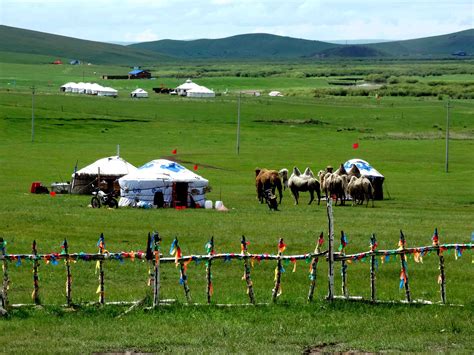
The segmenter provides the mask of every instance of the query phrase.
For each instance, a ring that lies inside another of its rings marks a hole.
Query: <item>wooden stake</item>
[[[285,245],[282,237],[279,239],[278,248],[278,253],[277,266],[275,270],[275,286],[273,290],[272,291],[272,300],[275,304],[276,303],[277,297],[280,296],[281,292],[281,278],[282,262],[281,257],[283,252],[285,248]]]
[[[210,304],[211,302],[211,298],[213,293],[212,276],[211,270],[212,262],[212,258],[215,253],[214,248],[214,237],[212,236],[210,241],[206,244],[206,248],[209,256],[209,258],[206,264],[206,268],[207,292],[207,303]]]
[[[187,280],[186,268],[185,264],[186,263],[181,260],[178,259],[182,256],[180,256],[180,252],[177,251],[180,250],[179,243],[177,238],[175,238],[175,248],[176,246],[177,259],[179,263],[180,269],[180,282],[183,286],[183,288],[185,292],[185,296],[188,303],[191,303],[190,289],[189,288]]]
[[[334,226],[333,215],[332,202],[332,198],[329,197],[327,200],[327,209],[329,232],[328,255],[328,292],[327,299],[331,301],[334,299]]]
[[[103,260],[98,260],[97,262],[99,273],[99,303],[102,305],[106,304],[105,303],[105,294],[104,275],[103,264]],[[99,254],[104,254],[105,250],[105,239],[103,233],[100,234],[98,246],[99,248]]]
[[[32,294],[32,298],[35,305],[39,305],[41,302],[40,303],[39,290],[39,282],[38,271],[39,263],[37,257],[37,247],[36,240],[34,240],[32,246],[32,253],[34,257],[33,262],[33,277],[34,289]]]
[[[310,278],[311,280],[309,291],[308,294],[308,302],[312,302],[315,288],[316,287],[317,271],[318,259],[320,259],[316,256],[312,258]],[[323,232],[321,232],[318,240],[316,243],[316,247],[314,252],[315,254],[319,254],[320,253],[320,249],[324,241],[323,236]]]
[[[153,307],[155,308],[159,305],[160,293],[160,246],[161,238],[157,232],[154,232],[152,238],[153,242],[154,264],[154,279],[153,288],[154,292],[153,303]]]
[[[410,293],[409,282],[406,265],[407,265],[407,261],[406,254],[404,251],[406,248],[406,240],[404,235],[402,231],[400,229],[400,234],[399,249],[403,250],[402,251],[400,255],[401,265],[401,280],[404,279],[405,292],[406,296],[406,300],[407,302],[411,302],[411,297]]]
[[[377,247],[377,243],[375,234],[372,234],[370,241],[370,249],[372,253],[371,256],[370,276],[371,278],[371,302],[375,303],[376,301],[376,282],[375,284],[376,276],[375,270],[376,268],[376,255],[373,253],[375,252]]]
[[[244,255],[243,261],[244,259],[244,277],[247,284],[247,292],[249,296],[250,302],[251,304],[255,304],[255,300],[253,288],[253,284],[250,275],[250,267],[248,261],[249,256],[248,255],[248,251],[247,244],[245,236],[242,236],[241,243],[241,250],[243,257]]]
[[[342,289],[342,293],[344,297],[344,298],[348,298],[347,281],[347,264],[345,260],[341,260],[341,272],[342,286],[341,284]],[[345,255],[345,245],[346,241],[345,240],[345,236],[343,231],[341,231],[341,246],[340,255],[343,256]]]
[[[8,270],[8,263],[5,257],[6,253],[6,241],[0,236],[0,251],[3,257],[4,257],[3,262],[2,268],[3,272],[3,279],[2,288],[0,294],[0,314],[6,314],[9,305],[8,296],[9,283],[10,283],[9,279]]]
[[[65,257],[65,262],[67,275],[66,286],[66,303],[69,308],[72,304],[71,293],[72,278],[70,269],[70,265],[68,249],[68,244],[66,239],[65,239],[63,244]]]
[[[435,230],[433,238],[433,246],[437,247],[437,254],[439,258],[439,268],[440,272],[439,277],[440,290],[441,298],[442,303],[445,304],[446,302],[446,288],[445,281],[446,283],[445,277],[444,258],[443,253],[440,249],[439,245],[438,232],[436,227]],[[455,249],[455,253],[457,252]]]

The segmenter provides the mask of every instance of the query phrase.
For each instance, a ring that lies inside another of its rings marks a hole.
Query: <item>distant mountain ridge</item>
[[[100,64],[124,64],[133,66],[172,60],[210,59],[221,60],[289,60],[323,58],[429,58],[451,57],[454,52],[468,56],[474,56],[474,29],[443,35],[410,40],[377,43],[344,45],[332,43],[266,34],[250,34],[238,35],[220,39],[202,39],[185,41],[175,40],[164,40],[131,44],[126,46],[85,40],[0,25],[0,60],[26,62],[44,62],[48,57],[51,61],[59,57],[65,60],[74,59]]]
[[[240,35],[219,39],[203,39],[186,41],[172,40],[163,40],[133,44],[128,47],[153,51],[171,56],[186,59],[207,59],[214,58],[227,59],[231,58],[242,59],[280,59],[318,57],[369,58],[376,57],[448,57],[454,52],[461,51],[474,55],[474,28],[464,31],[443,35],[410,40],[363,44],[355,44],[347,45],[286,37],[268,34],[250,34]]]

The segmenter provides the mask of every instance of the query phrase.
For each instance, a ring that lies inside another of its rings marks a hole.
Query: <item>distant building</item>
[[[451,54],[454,56],[467,56],[467,53],[464,51],[457,51]]]
[[[78,60],[76,59],[75,59],[70,61],[70,65],[78,65],[82,63]]]
[[[151,73],[148,71],[146,70],[137,69],[130,71],[128,74],[129,79],[150,79],[151,77]]]
[[[57,59],[58,60],[55,60],[52,64],[58,65],[63,64],[61,60]]]

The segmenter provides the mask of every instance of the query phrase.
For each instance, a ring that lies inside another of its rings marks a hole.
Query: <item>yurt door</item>
[[[173,184],[173,204],[175,207],[178,206],[186,206],[187,208],[188,196],[188,183],[184,182],[177,182]]]

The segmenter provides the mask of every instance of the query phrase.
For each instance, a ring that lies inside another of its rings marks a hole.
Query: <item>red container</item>
[[[41,186],[41,182],[34,182],[31,184],[30,193],[36,193],[36,189],[40,186]]]

